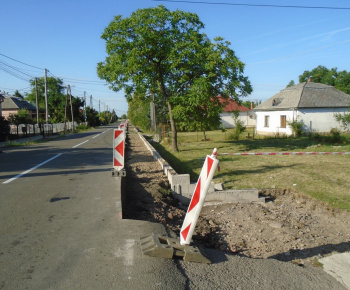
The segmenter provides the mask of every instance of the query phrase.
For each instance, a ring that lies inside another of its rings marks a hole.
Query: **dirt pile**
[[[333,209],[319,202],[290,190],[280,189],[271,189],[267,190],[260,190],[260,194],[269,197],[266,203],[232,204],[225,204],[207,205],[203,207],[193,238],[195,243],[208,248],[213,248],[230,253],[256,258],[272,258],[284,261],[292,261],[301,265],[307,261],[313,261],[315,257],[320,257],[330,253],[350,251],[350,213]],[[123,211],[124,218],[140,219],[163,223],[166,227],[178,235],[187,209],[182,207],[171,197],[168,182],[159,165],[153,158],[136,133],[130,129],[126,156],[127,186],[126,202]]]

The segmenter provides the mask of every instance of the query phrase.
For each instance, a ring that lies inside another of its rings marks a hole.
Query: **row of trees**
[[[70,97],[66,88],[60,78],[48,77],[46,80],[47,93],[48,97],[48,109],[50,117],[49,119],[50,123],[61,123],[65,121],[71,121],[72,112],[73,110],[74,121],[80,123],[86,122],[91,126],[97,126],[101,123],[109,123],[115,121],[117,117],[114,111],[112,112],[105,111],[100,113],[94,109],[89,107],[84,107],[84,101],[82,98],[71,96],[72,106],[70,106]],[[44,124],[45,120],[46,103],[45,105],[45,79],[42,78],[31,79],[30,84],[31,88],[30,92],[23,96],[17,91],[15,92],[14,96],[22,98],[38,107],[39,111],[39,122]],[[8,119],[11,124],[36,123],[37,119],[32,117],[27,110],[23,109],[16,114],[10,115]]]
[[[303,74],[299,75],[299,83],[306,82],[311,77],[313,82],[320,83],[327,85],[333,86],[339,90],[344,92],[350,95],[350,72],[346,71],[347,70],[340,71],[336,68],[329,69],[324,66],[320,65],[310,71],[306,70]],[[292,79],[287,86],[287,87],[295,85],[295,83]]]

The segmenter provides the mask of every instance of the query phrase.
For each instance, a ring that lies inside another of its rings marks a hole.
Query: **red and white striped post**
[[[217,154],[217,150],[215,147],[211,156],[207,155],[202,169],[193,194],[190,204],[183,223],[180,233],[180,245],[189,245],[200,213],[204,203],[206,195],[209,189],[210,184],[213,178],[214,174],[219,162],[216,158]]]
[[[125,130],[121,129],[115,129],[114,132],[114,136],[113,149],[114,147],[113,154],[113,168],[118,171],[122,170],[124,167],[124,162],[125,142]]]

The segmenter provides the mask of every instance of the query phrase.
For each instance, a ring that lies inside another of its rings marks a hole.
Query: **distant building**
[[[1,105],[2,109],[2,116],[6,118],[6,119],[12,114],[17,114],[19,110],[24,109],[28,110],[29,114],[32,115],[36,115],[36,107],[28,102],[22,99],[8,94],[3,93],[1,94],[4,98],[4,100]]]
[[[303,122],[303,131],[308,132],[312,132],[329,133],[332,128],[342,129],[334,116],[337,113],[343,113],[348,111],[350,103],[350,95],[338,90],[335,87],[309,81],[284,89],[266,101],[262,103],[254,109],[256,116],[256,130],[257,134],[266,135],[272,135],[279,134],[292,135],[292,130],[288,123],[295,120]]]
[[[0,92],[0,118],[2,115],[2,104],[5,98]]]
[[[223,112],[220,114],[222,126],[226,128],[227,129],[233,128],[235,127],[234,123],[233,112],[238,111],[239,111],[239,115],[238,119],[242,121],[244,126],[249,127],[254,127],[256,123],[255,122],[255,113],[250,109],[249,109],[242,105],[240,105],[236,102],[231,99],[226,99],[220,96],[219,95],[219,100],[223,106]]]

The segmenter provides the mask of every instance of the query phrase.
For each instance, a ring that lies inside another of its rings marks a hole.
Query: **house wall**
[[[245,112],[240,112],[239,115],[238,119],[242,121],[245,127],[255,127],[256,123],[255,117],[255,113],[251,111],[247,111]],[[224,112],[220,114],[222,126],[228,129],[233,128],[235,127],[234,122],[233,116],[234,116],[232,112]]]
[[[335,120],[334,113],[343,113],[349,110],[346,108],[318,108],[316,109],[300,109],[297,111],[289,110],[291,111],[262,111],[256,112],[256,133],[262,135],[272,135],[279,134],[292,135],[292,130],[287,124],[286,128],[281,128],[281,115],[287,116],[286,117],[287,122],[295,120],[296,118],[304,123],[303,131],[310,132],[329,133],[332,128],[336,128],[342,130],[339,123]],[[269,125],[267,128],[265,125],[265,116],[269,116]]]
[[[342,131],[343,129],[340,125],[336,120],[334,115],[337,113],[341,113],[348,112],[348,108],[320,108],[318,109],[299,109],[298,115],[300,120],[304,122],[304,127],[303,129],[307,132],[312,132],[329,133],[332,128],[336,128]]]
[[[16,109],[10,110],[6,109],[2,109],[2,116],[6,119],[8,119],[9,115],[13,114],[17,114],[18,112],[18,110]]]
[[[293,118],[295,118],[296,114],[296,112],[292,110],[288,111],[262,111],[256,112],[256,133],[262,135],[272,135],[279,134],[292,135],[292,131],[290,127],[287,123],[285,128],[281,127],[281,116],[286,116],[286,122],[293,121]],[[265,116],[268,116],[269,119],[268,126],[265,126]]]

